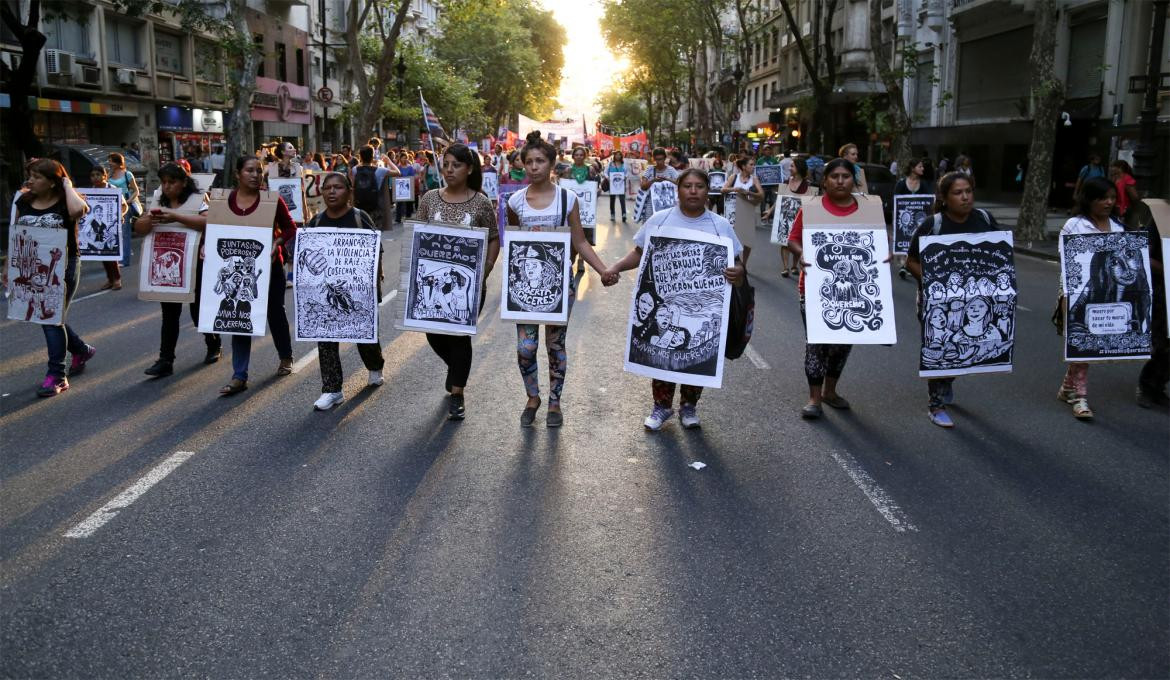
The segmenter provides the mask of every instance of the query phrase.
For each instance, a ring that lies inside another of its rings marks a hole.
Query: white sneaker
[[[664,423],[669,420],[674,413],[672,409],[663,407],[656,404],[651,413],[644,421],[645,428],[652,431],[656,431],[660,430]]]
[[[368,386],[380,386],[384,384],[384,379],[381,371],[369,371]]]
[[[344,397],[342,392],[332,392],[334,393],[324,392],[321,396],[314,404],[314,408],[319,411],[326,411],[343,402]]]
[[[686,429],[695,429],[701,426],[700,421],[697,415],[697,410],[696,405],[686,404],[688,405],[681,405],[679,415],[682,426]]]

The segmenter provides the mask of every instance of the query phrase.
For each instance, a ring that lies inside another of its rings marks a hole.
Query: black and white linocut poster
[[[801,195],[779,194],[776,198],[773,216],[771,243],[783,245],[787,243],[789,234],[802,204],[802,199]]]
[[[495,172],[485,172],[482,173],[482,190],[487,197],[493,201],[498,199],[500,183],[499,173]]]
[[[205,231],[204,266],[200,297],[199,332],[263,336],[266,330],[267,303],[271,273],[270,267],[279,266],[272,261],[272,228],[264,227],[208,224]],[[283,294],[282,290],[273,294]]]
[[[566,324],[569,316],[569,298],[571,271],[571,235],[568,231],[556,232],[535,232],[507,230],[500,250],[506,266],[506,276],[501,277],[501,319],[530,323]]]
[[[62,217],[54,212],[41,215],[26,215],[19,218],[10,228],[7,268],[8,319],[46,325],[60,325],[64,321],[65,275],[68,231],[64,227]]]
[[[722,171],[712,171],[708,174],[709,186],[709,194],[718,194],[724,185],[726,180],[726,173]]]
[[[651,209],[650,214],[672,207],[677,204],[678,196],[678,186],[673,182],[661,181],[651,184],[649,190]]]
[[[598,185],[597,181],[578,182],[571,178],[559,180],[559,186],[577,195],[581,226],[593,226],[597,225],[596,213],[598,198]]]
[[[626,192],[626,172],[613,172],[608,174],[609,185],[609,189],[606,193],[610,195],[624,195]]]
[[[989,232],[920,237],[920,256],[922,267],[921,295],[922,339],[919,374],[923,377],[953,376],[989,372],[1010,372],[1012,368],[1017,291],[1012,233],[1008,231]]]
[[[914,194],[912,195],[897,195],[893,196],[894,206],[893,210],[894,226],[894,254],[907,255],[912,238],[924,215],[929,215],[934,201],[934,196],[927,194]]]
[[[305,221],[305,203],[302,178],[268,178],[269,189],[278,193],[285,203],[295,223],[302,225]]]
[[[732,262],[733,245],[730,239],[682,228],[662,227],[650,235],[641,262],[629,316],[624,369],[632,373],[682,384],[721,388],[731,287],[722,273]]]
[[[884,262],[889,254],[888,238],[884,229],[860,228],[810,228],[806,226],[803,232],[803,259],[811,264],[806,269],[806,313],[808,342],[814,344],[896,344],[896,335],[889,265]]]
[[[483,266],[487,245],[486,231],[473,229],[414,223],[409,245],[409,266],[403,273],[403,307],[402,328],[409,330],[474,335],[477,331],[477,325]]]
[[[1142,232],[1061,235],[1061,256],[1064,288],[1067,296],[1065,350],[1065,361],[1092,361],[1148,358],[1151,352],[1152,294],[1147,233]]]
[[[121,190],[117,188],[98,189],[94,188],[76,190],[86,199],[90,209],[77,223],[77,234],[80,257],[84,261],[116,261],[122,259],[121,216]]]
[[[297,341],[322,341],[367,343],[376,342],[378,337],[379,303],[377,289],[380,240],[378,233],[363,229],[315,228],[297,231],[294,284],[294,300],[296,335]]]

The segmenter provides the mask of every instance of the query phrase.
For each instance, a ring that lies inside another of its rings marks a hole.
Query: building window
[[[66,51],[87,59],[96,59],[96,54],[92,48],[88,29],[90,21],[89,16],[79,19],[63,16],[42,19],[42,29],[47,40],[45,45],[45,49],[53,49]]]
[[[779,30],[774,29],[772,32],[772,63],[774,64],[778,63],[780,34]]]
[[[257,77],[265,77],[265,65],[264,42],[263,35],[258,34],[254,34],[253,38],[255,47],[259,54],[258,58]]]
[[[305,86],[304,49],[297,48],[295,52],[295,60],[296,82],[298,85]]]
[[[155,31],[155,66],[158,71],[180,75],[184,74],[184,63],[183,38],[179,36],[159,31]]]
[[[196,78],[207,81],[219,83],[222,79],[221,75],[219,54],[216,45],[207,41],[197,40],[195,44],[195,72]]]
[[[316,80],[321,80],[321,59],[317,56],[312,57],[311,71],[312,77]]]
[[[106,58],[109,63],[142,69],[146,69],[146,61],[143,55],[142,42],[142,25],[117,19],[107,14],[105,25],[106,41]]]
[[[278,80],[287,81],[287,52],[285,44],[277,42],[275,45],[275,76]]]

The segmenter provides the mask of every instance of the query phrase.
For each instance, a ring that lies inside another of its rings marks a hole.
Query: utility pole
[[[345,47],[345,43],[327,43],[326,0],[318,0],[318,13],[320,33],[320,38],[316,45],[320,48],[321,60],[321,83],[320,88],[310,93],[310,97],[320,100],[322,108],[322,119],[320,131],[318,135],[318,148],[323,148],[328,125],[330,104],[328,100],[319,96],[328,86],[328,49],[333,48]],[[341,150],[339,148],[333,152]],[[310,81],[312,76],[310,72]]]
[[[1157,121],[1157,96],[1161,78],[1160,68],[1164,46],[1167,10],[1170,5],[1170,0],[1153,0],[1152,5],[1153,17],[1143,105],[1139,119],[1139,142],[1134,152],[1134,172],[1139,192],[1142,196],[1150,196],[1156,193],[1155,181],[1157,177],[1154,159],[1157,155],[1155,144]]]

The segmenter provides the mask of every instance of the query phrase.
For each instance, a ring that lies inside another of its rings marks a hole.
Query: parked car
[[[49,157],[62,163],[77,187],[85,187],[89,185],[89,176],[93,167],[101,165],[109,169],[108,158],[110,153],[122,153],[126,161],[126,167],[136,178],[144,201],[150,196],[150,192],[154,187],[148,186],[147,169],[138,156],[122,148],[115,146],[89,145],[74,145],[56,144],[50,148]]]

